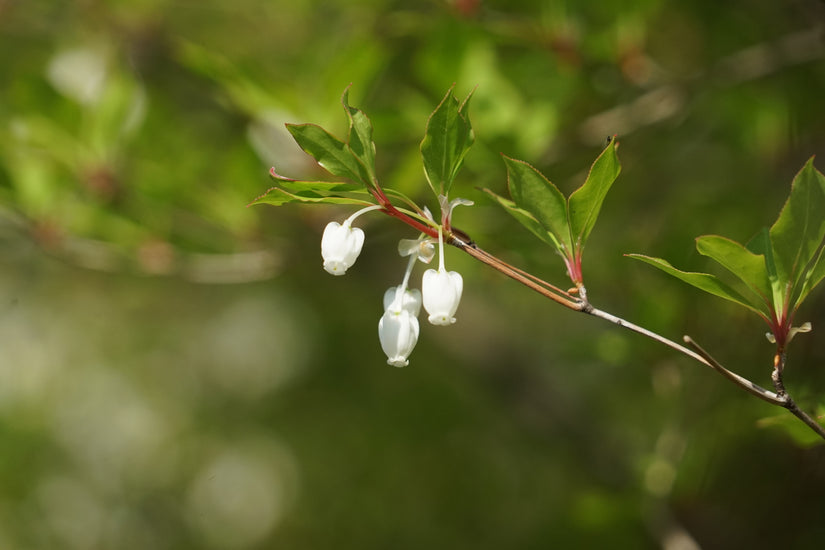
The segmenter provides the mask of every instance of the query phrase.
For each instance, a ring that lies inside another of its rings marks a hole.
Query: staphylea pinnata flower
[[[385,312],[379,321],[378,328],[379,338],[382,349],[387,356],[387,364],[398,367],[408,366],[408,358],[417,343],[419,332],[419,325],[417,317],[421,307],[421,293],[416,289],[407,289],[403,284],[387,290],[384,296]]]
[[[452,325],[456,320],[454,316],[461,298],[463,287],[463,280],[461,275],[454,271],[447,272],[442,266],[439,270],[429,269],[424,273],[422,285],[424,307],[429,314],[428,321],[434,325]]]
[[[361,252],[365,237],[363,229],[352,227],[352,222],[363,213],[382,207],[375,205],[360,210],[340,224],[334,221],[327,224],[323,233],[321,244],[321,251],[324,269],[329,273],[337,276],[344,275],[349,267],[353,265]]]
[[[417,342],[419,334],[419,325],[417,317],[420,311],[422,302],[421,293],[418,289],[408,289],[409,278],[417,257],[411,253],[402,284],[389,288],[385,293],[383,299],[384,313],[378,324],[378,330],[381,346],[388,359],[386,363],[398,367],[408,366],[408,358]]]
[[[442,232],[439,230],[439,270],[430,269],[426,270],[423,276],[422,289],[423,306],[429,314],[428,321],[434,325],[452,325],[456,320],[454,316],[461,298],[463,287],[463,280],[461,275],[454,271],[447,272],[444,265],[444,250]]]
[[[347,269],[353,265],[361,251],[365,237],[363,230],[349,225],[342,225],[337,222],[329,222],[325,228],[321,243],[321,251],[324,269],[329,273],[337,276],[344,275]]]

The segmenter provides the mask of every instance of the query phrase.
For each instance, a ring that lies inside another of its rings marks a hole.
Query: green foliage
[[[629,254],[626,256],[637,259],[654,266],[671,275],[697,288],[714,295],[731,301],[741,305],[757,313],[760,313],[759,309],[755,308],[751,303],[735,290],[714,275],[706,273],[696,272],[688,272],[677,269],[664,259],[656,258],[639,254]]]
[[[375,158],[376,152],[371,121],[363,111],[349,104],[347,87],[342,96],[342,104],[348,119],[347,142],[342,141],[320,126],[313,124],[286,124],[287,128],[299,146],[332,175],[349,179],[357,183],[351,184],[296,180],[278,175],[273,167],[269,173],[278,184],[250,203],[279,206],[288,203],[369,205],[378,202],[385,206],[389,197],[394,197],[420,215],[423,209],[401,192],[380,186],[376,175]],[[430,115],[421,148],[424,167],[430,186],[437,197],[446,197],[453,182],[474,139],[467,111],[467,107],[471,94],[459,105],[450,88],[442,101]]]
[[[315,181],[298,181],[278,175],[273,168],[270,172],[271,178],[278,182],[278,186],[270,188],[266,193],[252,201],[249,205],[266,204],[277,206],[294,202],[310,203],[366,205],[373,204],[372,196],[358,184]]]
[[[288,124],[287,128],[295,140],[303,150],[316,159],[319,165],[333,175],[359,182],[366,186],[370,186],[371,178],[366,168],[347,143],[340,140],[316,124]]]
[[[619,143],[613,139],[592,164],[585,182],[566,199],[561,191],[536,169],[525,162],[504,156],[508,177],[508,186],[512,202],[487,189],[484,190],[530,231],[545,242],[554,246],[567,264],[569,274],[574,283],[582,283],[581,258],[587,240],[595,224],[606,194],[618,176],[621,169],[616,150]]]
[[[573,248],[570,235],[566,200],[562,192],[537,170],[525,162],[503,156],[507,168],[509,192],[516,206],[529,213],[532,218],[537,221],[552,239],[561,254],[566,257],[572,253]],[[518,218],[523,223],[524,217]],[[512,208],[507,211],[513,213]]]
[[[331,188],[284,127],[285,122],[313,121],[347,144],[371,175],[337,99],[351,81],[350,101],[366,110],[375,126],[380,180],[417,198],[424,188],[419,145],[424,123],[452,81],[473,87],[472,122],[478,138],[454,185],[507,191],[499,151],[542,167],[547,174],[573,174],[589,165],[605,135],[623,136],[622,171],[631,176],[600,214],[597,238],[607,254],[589,260],[588,286],[601,305],[615,305],[645,326],[676,330],[687,324],[701,342],[724,341],[720,358],[765,377],[764,345],[747,345],[748,324],[708,318],[688,285],[662,283],[652,269],[632,277],[617,250],[657,251],[672,261],[697,234],[747,235],[781,203],[774,175],[801,164],[825,133],[825,70],[807,2],[754,1],[744,18],[740,5],[721,2],[558,2],[226,1],[61,2],[0,2],[0,182],[2,434],[0,537],[7,548],[329,548],[371,550],[398,546],[460,548],[662,548],[674,532],[704,547],[817,548],[825,534],[821,449],[804,450],[770,430],[752,430],[750,420],[765,416],[765,404],[736,393],[711,373],[665,359],[671,354],[589,320],[537,304],[530,294],[456,253],[472,311],[447,339],[426,339],[417,368],[401,373],[381,367],[380,349],[364,339],[380,308],[374,297],[400,273],[384,258],[345,281],[333,281],[318,267],[318,235],[326,209],[242,208],[268,186],[264,171],[272,166],[307,185],[276,179],[268,197],[346,199],[354,188],[371,201],[361,180]],[[551,245],[507,229],[510,215],[490,203],[462,213],[461,226],[482,246],[524,267],[556,249],[546,230],[508,197],[499,201]],[[104,60],[104,72],[69,71],[77,83],[102,85],[100,97],[82,102],[52,81],[52,69],[77,50]],[[807,337],[794,352],[794,393],[822,395],[824,347]],[[272,446],[292,457],[292,467],[261,472]],[[812,293],[804,311],[820,330],[825,302]],[[374,228],[367,235],[375,253],[393,248]],[[802,294],[825,275],[823,262],[815,263]],[[766,506],[765,495],[781,495],[786,506]],[[762,52],[757,72],[747,58],[745,52]],[[782,410],[789,427],[806,429]],[[206,497],[213,509],[192,507]]]
[[[697,288],[747,307],[766,319],[781,350],[792,335],[791,321],[794,313],[808,294],[825,276],[821,253],[825,244],[825,176],[816,169],[811,158],[793,180],[789,197],[778,218],[770,229],[765,228],[746,246],[720,236],[709,235],[697,238],[696,245],[698,251],[721,265],[750,291],[744,296],[711,274],[686,272],[677,269],[664,260],[637,254],[630,255],[662,270]]]
[[[568,209],[571,239],[578,249],[582,250],[595,224],[605,197],[610,188],[619,175],[621,168],[617,154],[618,145],[613,138],[610,143],[594,162],[583,185],[571,194],[568,201]]]
[[[373,140],[373,127],[371,122],[364,112],[357,108],[350,106],[348,100],[348,88],[342,96],[342,102],[349,120],[348,144],[349,150],[366,172],[366,181],[361,180],[369,189],[378,185],[375,171],[375,159],[376,149]]]
[[[347,142],[342,141],[318,125],[312,124],[287,124],[287,129],[301,148],[315,159],[319,165],[332,175],[345,178],[358,183],[343,183],[316,181],[301,181],[281,176],[271,169],[269,174],[278,184],[249,204],[265,204],[277,206],[293,202],[320,204],[341,204],[368,205],[376,203],[373,192],[378,186],[375,170],[375,145],[373,141],[373,127],[368,117],[359,109],[348,105],[348,87],[342,95],[342,103],[349,122]]]
[[[483,190],[514,217],[531,232],[546,243],[559,249],[561,246],[554,233],[547,230],[544,225],[540,222],[528,211],[517,206],[515,202],[494,193],[488,189]],[[527,164],[511,159],[505,158],[505,163],[513,162],[514,163]]]
[[[429,118],[426,126],[425,135],[420,146],[427,181],[435,194],[447,196],[466,155],[474,142],[474,135],[467,111],[471,93],[459,104],[451,88]]]
[[[792,182],[791,193],[778,218],[770,230],[770,238],[773,248],[777,276],[783,285],[790,288],[784,298],[792,310],[796,309],[804,298],[821,279],[821,268],[817,269],[825,237],[825,176],[815,168],[811,157]],[[812,276],[815,270],[817,276]]]

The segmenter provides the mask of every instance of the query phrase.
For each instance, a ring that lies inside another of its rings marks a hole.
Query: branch
[[[774,369],[772,375],[772,379],[778,395],[785,398],[784,407],[801,420],[825,440],[825,428],[807,413],[801,410],[785,389],[783,379],[783,374],[787,356],[785,352],[782,351],[776,355],[774,363]]]
[[[684,336],[685,342],[704,358],[708,364],[718,372],[750,393],[772,404],[785,407],[789,398],[786,393],[782,394],[778,394],[767,390],[755,384],[733,372],[726,369],[697,343],[688,336]]]
[[[552,300],[570,309],[581,311],[583,307],[584,302],[553,285],[519,269],[512,266],[472,244],[468,244],[455,235],[451,233],[446,242],[460,249],[476,259],[484,263],[537,292],[543,296]]]
[[[583,286],[578,289],[580,297],[576,297],[541,279],[510,265],[473,244],[465,242],[453,233],[447,242],[480,261],[544,296],[570,309],[600,318],[654,340],[711,368],[745,391],[771,404],[785,408],[806,424],[821,437],[825,440],[825,428],[809,415],[800,409],[784,388],[781,377],[785,358],[784,354],[777,360],[773,376],[777,393],[772,392],[733,372],[723,366],[689,336],[683,337],[689,348],[677,343],[659,334],[592,306],[586,297],[586,292]]]

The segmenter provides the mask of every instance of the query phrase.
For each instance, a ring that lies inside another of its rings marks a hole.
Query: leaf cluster
[[[528,163],[505,156],[503,158],[507,168],[509,192],[512,200],[500,196],[489,190],[484,190],[518,221],[541,240],[555,248],[565,261],[572,281],[577,284],[582,284],[581,261],[586,242],[594,226],[606,194],[620,173],[621,168],[617,154],[618,143],[613,138],[593,164],[584,183],[567,198],[563,193],[540,172]]]
[[[697,288],[748,308],[767,321],[780,349],[784,346],[791,335],[793,315],[814,287],[825,278],[825,264],[822,260],[825,241],[825,176],[815,168],[812,157],[793,180],[790,195],[774,224],[769,228],[764,228],[746,245],[715,235],[699,236],[695,242],[699,253],[714,260],[733,276],[735,285],[729,284],[713,274],[679,270],[663,259],[637,254],[628,255],[645,262]]]
[[[268,204],[278,206],[292,202],[335,204],[374,204],[373,193],[377,187],[377,179],[375,173],[375,148],[372,123],[363,111],[349,105],[347,88],[343,93],[341,101],[349,122],[347,140],[343,141],[315,123],[287,124],[287,129],[301,148],[316,160],[319,165],[332,175],[348,179],[355,183],[296,180],[281,176],[272,169],[269,174],[278,184],[249,204]]]

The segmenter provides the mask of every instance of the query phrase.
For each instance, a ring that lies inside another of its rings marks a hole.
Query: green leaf
[[[370,176],[366,168],[353,154],[348,145],[332,135],[318,125],[312,124],[286,124],[287,128],[301,148],[315,159],[327,171],[336,176],[343,177],[359,182],[369,187],[371,182]]]
[[[568,224],[567,211],[567,203],[562,193],[534,167],[522,161],[503,156],[504,161],[507,167],[509,192],[516,206],[530,214],[545,230],[554,236],[555,244],[564,257],[572,257],[573,252]],[[528,226],[531,231],[536,232]]]
[[[349,204],[366,205],[375,204],[371,194],[365,190],[362,185],[349,183],[316,181],[304,181],[287,178],[276,173],[274,168],[270,170],[270,175],[278,184],[259,197],[252,201],[248,206],[259,204],[268,204],[278,206],[293,202],[329,204]]]
[[[271,168],[269,174],[272,179],[278,182],[278,186],[294,192],[309,190],[320,192],[349,192],[363,190],[363,186],[359,184],[342,182],[312,181],[296,180],[282,176],[275,172],[275,168]]]
[[[605,196],[618,176],[621,168],[616,150],[618,145],[614,138],[594,162],[584,184],[569,197],[568,204],[571,237],[575,246],[581,251],[596,221]]]
[[[819,251],[825,237],[825,178],[814,166],[812,157],[793,180],[790,195],[779,216],[770,231],[780,281],[790,283],[792,290],[792,296],[796,296],[796,302],[791,304],[794,310],[799,304],[805,281],[810,280],[810,272],[815,266],[813,261],[819,257]]]
[[[376,183],[375,160],[375,145],[373,139],[373,128],[370,120],[364,112],[357,108],[351,107],[348,103],[348,95],[349,87],[344,92],[342,98],[342,103],[349,119],[348,145],[352,154],[357,158],[364,167],[368,176],[368,187],[374,187]]]
[[[763,256],[767,275],[771,289],[772,296],[773,312],[780,313],[785,310],[785,304],[789,288],[788,284],[780,279],[777,268],[774,253],[773,245],[771,241],[769,229],[765,227],[747,244],[747,249],[755,254]]]
[[[371,195],[365,191],[347,193],[325,194],[324,192],[307,189],[295,192],[292,192],[279,187],[272,187],[265,193],[251,202],[248,206],[263,204],[278,206],[292,202],[319,204],[337,204],[370,205],[375,203],[370,201]]]
[[[773,292],[766,267],[765,256],[753,253],[739,243],[723,237],[714,235],[707,235],[696,238],[696,249],[702,254],[713,259],[738,278],[759,297],[758,305],[766,315],[770,316],[770,310],[773,303]]]
[[[447,195],[468,151],[474,142],[474,134],[467,113],[467,107],[472,91],[460,105],[454,95],[451,87],[441,102],[429,117],[424,136],[420,146],[426,177],[435,195]]]
[[[498,195],[488,189],[483,190],[486,192],[519,222],[540,239],[546,243],[551,245],[558,249],[561,249],[560,245],[553,234],[549,232],[527,211],[518,207],[514,202]]]
[[[697,288],[714,295],[741,305],[753,311],[764,318],[764,313],[752,305],[736,291],[711,274],[695,272],[687,272],[676,269],[669,263],[665,260],[638,254],[627,254],[626,256],[640,260],[654,266],[671,275]]]
[[[799,296],[797,300],[797,304],[801,303],[813,289],[816,286],[825,278],[825,261],[823,261],[823,251],[821,248],[814,262],[805,279]]]

